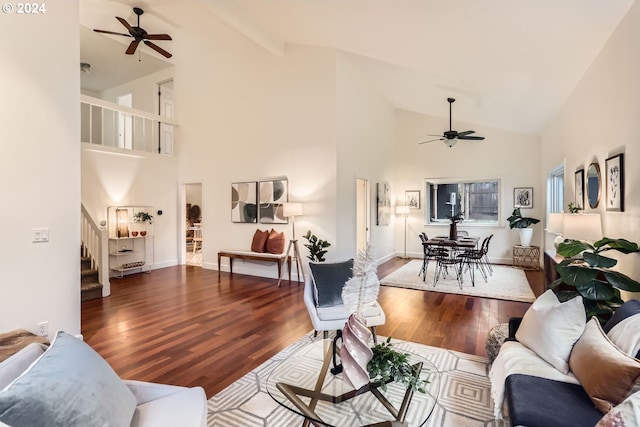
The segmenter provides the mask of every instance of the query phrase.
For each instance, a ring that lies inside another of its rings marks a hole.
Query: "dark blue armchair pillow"
[[[334,263],[316,263],[310,262],[309,264],[313,279],[316,307],[329,307],[343,304],[342,297],[342,290],[346,282],[352,277],[353,259],[347,261]]]

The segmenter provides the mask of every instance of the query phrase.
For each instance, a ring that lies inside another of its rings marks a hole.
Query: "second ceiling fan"
[[[476,131],[470,130],[459,132],[452,129],[452,104],[456,100],[453,98],[446,98],[449,103],[449,130],[444,132],[442,136],[436,135],[428,135],[431,136],[438,136],[438,138],[433,139],[426,141],[421,142],[418,144],[423,144],[435,141],[444,141],[445,145],[451,148],[456,144],[458,140],[484,140],[485,138],[481,136],[470,136]]]
[[[168,59],[173,55],[149,40],[173,40],[168,34],[148,34],[147,31],[140,27],[140,17],[144,12],[141,8],[135,7],[132,9],[137,16],[137,26],[132,26],[124,19],[120,17],[115,18],[128,30],[129,34],[115,32],[97,29],[94,29],[95,32],[114,35],[119,35],[133,38],[133,40],[130,44],[125,53],[129,55],[134,54],[140,42],[142,42]]]

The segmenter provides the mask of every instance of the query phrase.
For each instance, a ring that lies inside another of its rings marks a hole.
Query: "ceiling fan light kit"
[[[98,29],[94,29],[94,31],[100,33],[130,37],[134,39],[128,47],[125,53],[132,56],[141,42],[167,58],[172,57],[172,54],[163,49],[150,40],[173,40],[168,34],[148,34],[147,31],[140,27],[140,17],[144,12],[141,8],[135,7],[132,9],[137,16],[137,26],[131,26],[125,19],[116,16],[116,19],[128,30],[129,34],[121,33]]]
[[[454,98],[447,98],[449,105],[449,131],[444,131],[442,136],[438,138],[426,141],[421,142],[418,144],[423,144],[435,141],[443,141],[450,149],[460,140],[484,140],[484,137],[478,136],[470,136],[476,131],[470,130],[459,132],[452,129],[452,105],[455,100]],[[432,136],[439,136],[437,135],[429,135]]]

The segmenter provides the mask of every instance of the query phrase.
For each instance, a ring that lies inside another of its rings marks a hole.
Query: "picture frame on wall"
[[[387,182],[377,183],[377,224],[378,225],[389,225],[391,218],[391,211],[390,184]]]
[[[514,207],[524,209],[533,209],[533,187],[515,187],[514,190]]]
[[[574,175],[575,189],[575,200],[574,202],[577,209],[584,210],[584,168],[583,168],[576,171]]]
[[[258,196],[259,207],[258,211],[259,217],[259,222],[263,224],[288,224],[288,217],[284,216],[283,208],[288,199],[288,182],[285,178],[281,180],[259,181]]]
[[[420,201],[421,203],[420,197],[421,199],[420,190],[409,190],[405,191],[405,205],[410,207],[410,209],[420,209],[421,206]]]
[[[238,182],[231,184],[231,218],[233,223],[256,223],[258,214],[257,203],[257,182]]]
[[[605,172],[606,188],[606,211],[613,211],[624,212],[624,155],[621,153],[606,159],[605,164],[606,174]]]

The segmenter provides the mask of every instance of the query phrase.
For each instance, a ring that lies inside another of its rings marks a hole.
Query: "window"
[[[428,203],[427,212],[427,223],[449,223],[449,218],[461,212],[466,223],[489,225],[496,225],[499,221],[499,180],[475,181],[444,181],[426,180],[426,191]]]
[[[564,202],[563,199],[564,177],[564,165],[560,165],[549,173],[547,185],[547,209],[548,213],[554,213],[563,212],[563,206]]]

